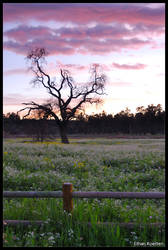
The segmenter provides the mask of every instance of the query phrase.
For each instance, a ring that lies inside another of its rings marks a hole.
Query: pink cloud
[[[103,4],[97,3],[91,4],[93,3],[66,3],[62,4],[60,3],[56,4],[51,3],[47,4],[47,3],[41,4],[43,3],[8,3],[3,5],[4,11],[4,21],[9,22],[17,21],[22,22],[31,20],[48,21],[52,21],[71,22],[81,24],[86,24],[93,21],[102,23],[119,22],[134,24],[138,22],[140,23],[153,24],[163,24],[165,15],[165,8],[164,4],[159,6],[156,8],[150,8],[150,5],[143,4],[139,4],[123,3],[118,4],[108,3]]]
[[[102,24],[97,24],[96,26],[88,28],[87,26],[79,26],[71,28],[65,28],[63,27],[59,29],[55,30],[55,32],[59,34],[62,38],[78,38],[82,39],[87,37],[88,38],[111,38],[115,36],[117,38],[121,38],[126,35],[129,35],[130,31],[123,26],[124,25],[116,24],[115,26]]]
[[[114,87],[125,87],[130,86],[133,84],[131,82],[127,82],[120,81],[116,82],[111,82],[110,81],[109,86]]]
[[[10,94],[3,96],[3,104],[6,105],[20,105],[24,106],[22,104],[23,102],[27,102],[30,101],[30,97],[28,96],[26,96],[22,94],[17,93],[14,93]],[[45,101],[44,100],[44,98],[40,98],[36,97],[38,98],[34,98],[34,101],[41,102]]]
[[[131,26],[131,30],[123,24],[116,23],[118,24],[112,25],[97,24],[96,26],[89,28],[86,26],[68,27],[70,28],[64,27],[56,29],[52,29],[44,26],[33,27],[31,26],[21,25],[14,29],[9,30],[4,32],[4,36],[10,39],[17,41],[21,43],[25,42],[29,40],[30,41],[37,39],[56,39],[57,42],[69,39],[75,39],[81,42],[81,39],[87,39],[85,38],[96,39],[109,39],[107,38],[113,39],[117,39],[121,38],[122,39],[126,37],[129,38],[133,38],[142,36],[146,35],[150,37],[156,36],[164,34],[164,27],[157,25],[148,25],[138,24]]]
[[[64,27],[55,29],[42,26],[33,27],[24,25],[18,26],[17,28],[8,30],[4,32],[4,36],[7,40],[4,40],[4,49],[14,51],[14,52],[26,55],[29,49],[41,46],[42,47],[47,48],[50,54],[64,54],[71,55],[77,53],[86,54],[90,53],[91,54],[96,53],[101,55],[106,54],[113,51],[120,51],[123,49],[138,49],[144,46],[149,45],[156,49],[159,45],[155,42],[154,38],[164,33],[164,27],[157,25],[149,25],[137,24],[131,27],[131,29],[122,24],[117,23],[112,25],[97,24],[96,26],[89,28],[86,26],[79,26],[71,28]],[[144,35],[147,39],[143,40]]]
[[[60,74],[60,69],[62,69],[69,70],[71,74],[76,73],[74,74],[79,73],[82,71],[89,72],[91,65],[73,64],[67,64],[60,62],[62,61],[57,60],[56,63],[50,63],[46,65],[45,70],[46,73],[50,74],[50,76],[55,76]],[[110,71],[114,68],[116,68],[126,70],[139,70],[144,69],[147,65],[139,63],[133,65],[125,64],[120,64],[116,63],[110,64],[105,64],[99,63],[98,66],[100,66],[100,69],[104,71],[105,72]],[[33,72],[31,70],[22,68],[16,68],[18,69],[7,70],[3,72],[4,76],[17,75],[23,74],[28,75],[28,74],[32,76],[33,76]],[[120,82],[116,85],[126,84],[122,82],[121,84]]]
[[[127,64],[123,64],[113,63],[112,66],[119,69],[130,70],[139,70],[144,69],[147,65],[139,63],[132,65]]]
[[[152,4],[107,4],[53,4],[19,4],[13,3],[15,4],[4,4],[4,23],[9,22],[22,22],[22,25],[4,32],[4,49],[12,51],[16,53],[26,55],[28,50],[39,46],[47,49],[50,54],[56,55],[60,54],[65,55],[71,55],[76,53],[87,54],[94,54],[105,55],[114,51],[120,52],[124,49],[132,49],[136,50],[148,45],[153,48],[158,48],[158,45],[155,40],[159,36],[164,34],[164,5],[156,5],[154,9]],[[41,26],[32,27],[28,22],[32,20],[43,21],[48,21],[71,22],[77,24],[76,26],[56,28],[52,28]],[[95,22],[95,26],[87,26],[90,22]]]
[[[64,69],[68,70],[72,73],[82,71],[89,71],[89,67],[91,67],[87,65],[75,64],[64,64],[60,61],[56,61],[58,62],[56,64],[52,63],[47,64],[45,67],[45,72],[51,75],[52,76],[59,75],[60,73],[60,69]],[[34,74],[31,69],[17,68],[18,69],[7,70],[3,72],[4,77],[5,76],[18,75],[22,74],[26,75],[30,74],[29,75],[33,76]],[[105,65],[104,66],[105,68]]]
[[[70,73],[71,74],[78,73],[82,71],[87,71],[87,72],[89,71],[89,67],[88,65],[74,64],[67,64],[63,63],[59,60],[57,60],[56,63],[57,64],[51,63],[50,62],[48,66],[46,66],[46,73],[47,71],[50,75],[55,76],[56,74],[59,75],[60,73],[60,69],[64,69],[69,71]]]
[[[55,40],[50,38],[47,39],[42,40],[38,39],[34,39],[33,41],[29,41],[25,43],[21,43],[14,41],[8,41],[4,42],[3,47],[5,49],[14,52],[18,54],[21,54],[25,56],[27,55],[29,51],[40,46],[41,47],[46,48],[50,55],[56,55],[60,54],[71,55],[75,53],[75,48],[71,47],[64,41]]]
[[[94,54],[105,55],[111,52],[119,52],[125,49],[129,49],[136,50],[141,48],[147,45],[154,46],[157,48],[157,44],[152,40],[145,40],[137,38],[125,39],[113,39],[109,38],[103,40],[86,38],[82,39],[74,38],[68,40],[58,37],[48,36],[50,37],[32,39],[32,41],[28,41],[24,43],[20,43],[20,41],[14,41],[8,40],[3,43],[4,49],[12,51],[16,53],[25,55],[26,56],[29,50],[40,46],[46,48],[50,55],[56,55],[60,54],[65,55],[71,55],[76,53],[87,54]]]
[[[65,68],[71,70],[79,71],[84,70],[88,70],[88,66],[81,65],[75,64],[63,64],[65,65],[61,65]]]
[[[3,72],[4,76],[16,75],[20,74],[18,75],[22,74],[26,75],[31,74],[32,76],[32,72],[30,70],[22,68],[23,69],[19,68],[21,69],[17,69],[7,70]]]
[[[95,65],[100,66],[100,69],[104,71],[109,71],[111,70],[111,66],[106,64],[98,63],[100,64],[94,63],[91,64],[93,65],[89,65],[73,64],[63,64],[62,62],[58,61],[57,60],[57,64],[59,68],[60,70],[60,68],[69,70],[69,71],[74,73],[84,71],[89,72],[91,68],[91,66],[97,64]],[[53,67],[56,68],[56,67],[57,66]]]
[[[27,40],[29,40],[39,38],[43,38],[50,35],[50,29],[46,27],[41,26],[39,27],[32,27],[24,25],[22,25],[14,29],[9,30],[5,32],[4,31],[4,36],[8,37],[9,39],[13,39],[21,43],[27,42]]]

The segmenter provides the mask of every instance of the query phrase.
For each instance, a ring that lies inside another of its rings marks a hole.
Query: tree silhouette
[[[20,112],[26,110],[28,111],[24,118],[29,115],[34,110],[38,110],[44,115],[42,116],[46,118],[50,117],[54,118],[59,128],[62,143],[69,143],[67,135],[67,128],[69,120],[73,119],[79,112],[83,107],[84,109],[84,104],[88,103],[93,104],[93,103],[100,104],[101,102],[100,96],[105,94],[104,89],[106,80],[106,76],[103,74],[98,72],[99,65],[94,64],[91,69],[91,80],[83,86],[77,85],[74,81],[69,72],[69,71],[62,69],[60,71],[61,76],[61,80],[59,83],[52,80],[50,76],[45,71],[43,68],[43,65],[46,54],[46,50],[43,48],[38,48],[33,50],[28,54],[27,59],[31,61],[31,69],[35,75],[33,82],[36,86],[38,84],[44,87],[52,98],[45,103],[41,104],[36,103],[33,101],[26,103],[22,103],[27,106],[17,112]],[[65,89],[68,94],[65,98]],[[95,97],[99,95],[99,98]]]
[[[165,112],[159,103],[157,106],[151,104],[146,108],[142,106],[137,108],[137,113],[132,115],[127,107],[124,112],[124,110],[113,116],[112,114],[107,114],[103,111],[102,113],[96,114],[88,115],[81,113],[77,115],[75,119],[70,120],[68,126],[68,133],[72,135],[75,134],[92,134],[98,135],[102,134],[111,135],[123,134],[136,135],[145,135],[149,136],[152,134],[159,136],[165,134]],[[21,119],[13,112],[11,113],[3,114],[3,130],[4,136],[13,136],[27,135],[42,141],[44,139],[49,137],[51,139],[58,135],[59,133],[58,127],[55,126],[55,119],[46,119],[39,113],[39,109],[31,112],[31,119]],[[150,115],[151,110],[155,109],[155,116]]]

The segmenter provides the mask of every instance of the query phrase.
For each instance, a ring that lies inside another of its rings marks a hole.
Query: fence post
[[[63,186],[63,209],[68,212],[72,212],[73,208],[72,195],[72,184],[70,183],[64,183]]]

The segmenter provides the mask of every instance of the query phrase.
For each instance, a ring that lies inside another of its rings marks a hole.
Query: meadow
[[[52,141],[47,141],[42,143],[36,142],[32,142],[30,138],[22,138],[18,139],[4,139],[3,144],[3,191],[58,191],[62,190],[62,184],[68,182],[73,183],[73,191],[108,191],[131,192],[165,192],[165,139],[110,139],[104,138],[86,139],[82,138],[70,139],[70,145],[65,145],[60,143],[59,139]],[[165,246],[165,232],[163,228],[146,228],[148,227],[139,228],[138,224],[154,223],[157,222],[165,223],[165,200],[163,199],[92,199],[73,199],[74,208],[72,214],[69,214],[63,210],[62,199],[56,198],[39,198],[41,199],[29,198],[3,198],[3,218],[10,220],[45,220],[44,224],[40,227],[34,226],[29,226],[25,228],[8,226],[4,227],[3,238],[4,247],[14,246],[15,247],[56,247],[117,246],[117,247],[128,246],[134,247],[138,245],[142,246],[146,245],[153,246]],[[110,226],[103,226],[98,222],[112,222],[116,223],[127,222],[133,222],[137,224],[136,228],[126,229],[119,226],[114,227]],[[89,228],[87,222],[91,222],[92,226]]]

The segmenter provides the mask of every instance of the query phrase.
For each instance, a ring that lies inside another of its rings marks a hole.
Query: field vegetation
[[[70,139],[70,144],[61,144],[60,140],[39,142],[33,142],[31,138],[4,139],[3,152],[3,191],[55,191],[62,190],[62,183],[69,182],[73,184],[73,191],[109,191],[132,192],[165,192],[165,144],[164,139],[110,139],[104,138],[86,139],[82,138]],[[10,220],[44,220],[44,224],[40,227],[36,226],[30,226],[25,228],[6,226],[4,228],[3,237],[4,247],[41,247],[102,246],[135,246],[140,243],[161,246],[165,246],[165,233],[163,228],[156,228],[138,227],[138,224],[142,224],[160,222],[165,223],[165,202],[163,199],[159,200],[149,199],[138,199],[73,199],[74,210],[72,214],[69,214],[63,210],[62,199],[44,198],[37,199],[33,198],[9,198],[11,199],[4,198],[3,203],[3,218]],[[114,227],[110,226],[103,226],[98,222],[111,222],[115,223],[128,222],[133,222],[137,224],[134,228],[126,229],[119,226]],[[91,222],[92,226],[89,227],[87,222]]]

